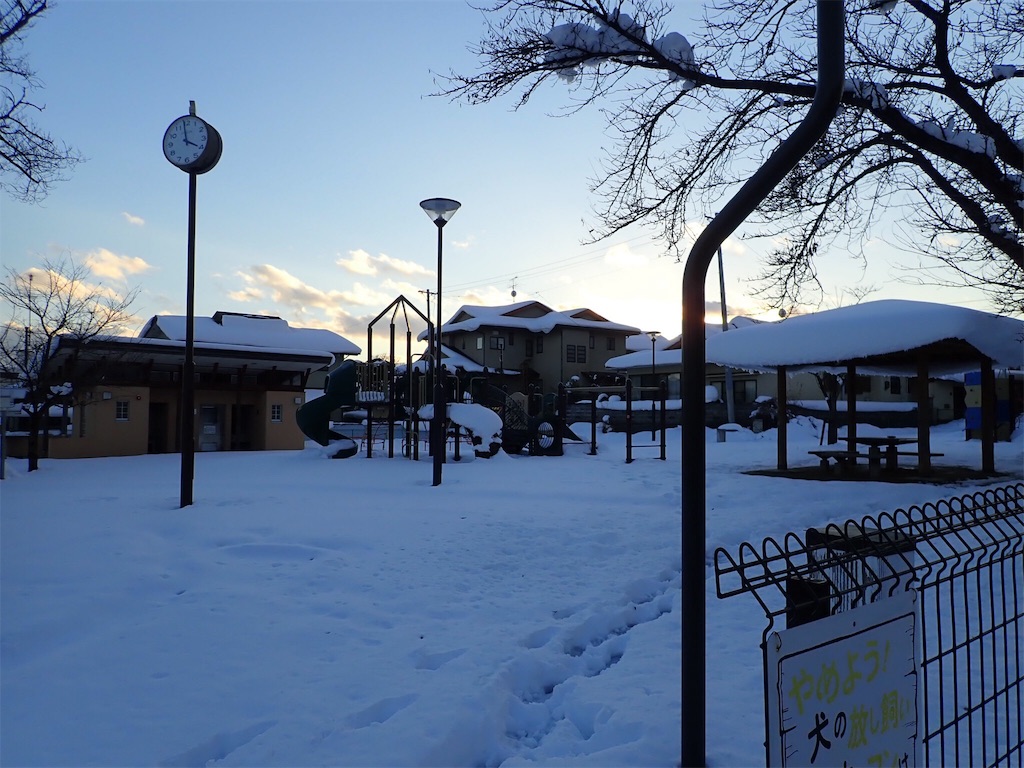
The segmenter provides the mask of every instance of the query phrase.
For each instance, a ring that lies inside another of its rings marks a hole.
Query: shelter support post
[[[996,404],[995,377],[991,360],[986,358],[982,361],[981,374],[981,420],[982,472],[994,473],[995,469],[994,454],[994,446],[996,427]]]
[[[920,352],[917,359],[917,375],[918,385],[916,394],[917,398],[917,412],[919,460],[918,466],[920,474],[928,474],[931,469],[930,429],[931,425],[931,404],[929,392],[928,360],[926,353]]]
[[[856,439],[857,435],[856,421],[857,417],[856,406],[856,366],[850,362],[847,366],[845,381],[847,400],[847,449],[852,453],[856,453],[857,449]]]
[[[667,382],[663,379],[659,384],[659,391],[661,403],[660,420],[660,460],[666,460],[667,448]]]
[[[626,380],[626,408],[625,412],[626,424],[626,464],[632,463],[632,429],[633,425],[632,410],[633,386],[631,378]]]
[[[776,399],[777,413],[777,467],[780,471],[788,468],[787,453],[787,441],[788,437],[787,378],[785,366],[780,366],[777,370],[777,395]]]

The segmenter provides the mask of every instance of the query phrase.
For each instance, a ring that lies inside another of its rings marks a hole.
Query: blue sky
[[[640,227],[596,245],[580,244],[595,223],[588,181],[598,170],[607,137],[596,109],[568,117],[551,117],[568,98],[560,84],[542,89],[523,110],[512,112],[514,100],[474,107],[428,96],[435,88],[434,73],[477,68],[468,47],[478,42],[485,23],[480,13],[459,0],[358,2],[230,2],[62,0],[27,33],[25,51],[44,86],[35,99],[47,106],[38,123],[88,157],[42,204],[28,205],[3,197],[0,249],[5,267],[29,268],[64,252],[88,262],[107,286],[139,285],[138,326],[155,313],[185,313],[187,176],[167,163],[161,152],[162,131],[195,100],[199,114],[217,128],[225,140],[222,161],[198,182],[196,314],[209,315],[219,310],[276,314],[295,324],[330,328],[365,346],[366,324],[402,292],[425,309],[423,290],[436,288],[436,230],[417,205],[423,197],[453,197],[464,205],[445,230],[444,309],[446,320],[461,303],[508,304],[514,284],[518,300],[538,299],[557,309],[587,306],[613,320],[673,335],[679,333],[681,265],[661,256],[662,246]],[[868,271],[842,253],[825,256],[833,296],[857,282],[881,286],[870,298],[919,298],[988,308],[979,295],[910,287],[894,281],[902,258],[877,245]],[[725,244],[729,314],[766,312],[751,280],[768,245],[731,240]],[[699,48],[698,3],[680,2],[669,22]],[[707,281],[709,300],[718,294],[715,268]]]

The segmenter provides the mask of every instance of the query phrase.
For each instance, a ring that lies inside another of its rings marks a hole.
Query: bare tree
[[[50,408],[63,403],[82,382],[51,382],[46,377],[46,363],[64,338],[79,342],[117,333],[132,317],[129,308],[137,296],[137,288],[122,294],[88,281],[89,270],[67,257],[57,260],[44,262],[43,267],[23,273],[8,268],[0,285],[0,301],[9,306],[10,318],[0,329],[0,366],[6,379],[16,382],[28,392],[23,407],[29,420],[28,471],[38,470],[40,439]]]
[[[44,108],[30,99],[29,90],[41,87],[25,57],[18,55],[25,32],[48,8],[48,0],[0,0],[0,188],[16,199],[34,202],[46,197],[53,183],[64,180],[63,174],[83,159],[75,149],[53,138],[36,124],[34,117]]]
[[[753,221],[756,235],[777,238],[778,245],[765,264],[766,299],[776,306],[793,305],[803,288],[821,289],[814,257],[826,247],[841,247],[865,259],[864,244],[886,212],[897,222],[899,245],[940,269],[943,282],[981,287],[1006,311],[1024,312],[1024,153],[1022,93],[1024,50],[1024,0],[847,0],[847,81],[839,114],[826,136],[759,208]],[[738,0],[705,7],[700,41],[666,29],[672,7],[662,0],[635,0],[627,8],[615,0],[499,0],[487,8],[488,30],[475,50],[482,64],[476,74],[451,73],[441,80],[439,95],[474,103],[490,102],[517,90],[520,109],[546,81],[568,85],[567,113],[600,104],[615,141],[594,184],[600,239],[639,221],[656,225],[676,256],[689,220],[710,216],[724,194],[746,179],[801,119],[813,97],[816,76],[814,3],[789,0]]]

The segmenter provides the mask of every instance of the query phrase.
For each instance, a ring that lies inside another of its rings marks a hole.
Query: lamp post
[[[656,340],[660,333],[659,331],[649,331],[645,333],[651,339],[652,359],[652,377],[653,381],[652,386],[657,387],[656,362],[655,352],[656,350]],[[652,393],[651,420],[651,437],[653,441],[656,437],[655,432],[654,397]]]
[[[432,198],[421,201],[420,206],[437,227],[437,289],[436,294],[437,316],[434,332],[433,358],[434,372],[434,391],[433,414],[430,425],[433,450],[433,487],[442,483],[442,465],[444,461],[445,442],[444,433],[444,418],[446,409],[444,385],[441,376],[442,282],[442,229],[460,207],[460,203],[452,199],[440,198]]]
[[[725,289],[724,267],[721,244],[717,249],[718,259],[721,303],[722,327],[723,332],[728,331],[728,319]],[[724,385],[727,410],[727,418],[730,424],[735,422],[735,413],[732,368],[727,366],[725,368],[725,381]]]

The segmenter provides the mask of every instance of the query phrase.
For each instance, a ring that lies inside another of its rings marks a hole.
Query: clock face
[[[166,130],[163,139],[163,150],[166,158],[179,169],[192,175],[206,173],[218,163],[223,149],[223,142],[217,130],[202,119],[192,114],[176,118]]]
[[[210,138],[207,124],[202,120],[194,116],[183,116],[174,121],[168,128],[164,135],[163,146],[165,156],[171,163],[180,167],[186,167],[198,161],[208,146]]]

